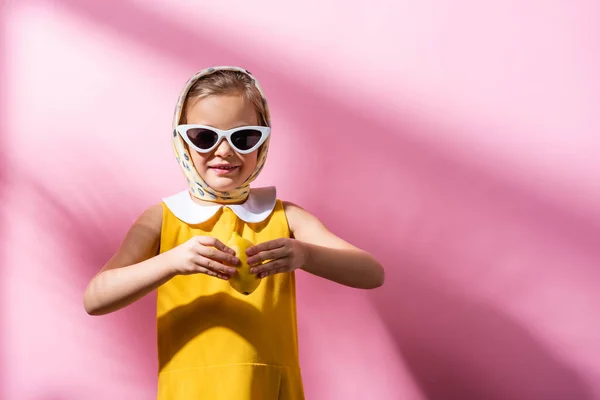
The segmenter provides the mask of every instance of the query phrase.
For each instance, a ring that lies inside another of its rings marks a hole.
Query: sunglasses
[[[176,126],[176,130],[190,147],[201,153],[208,153],[215,149],[224,138],[228,141],[229,145],[237,152],[243,154],[251,153],[260,147],[270,135],[270,127],[256,126],[244,126],[228,130],[220,130],[209,126],[201,125],[185,124]]]

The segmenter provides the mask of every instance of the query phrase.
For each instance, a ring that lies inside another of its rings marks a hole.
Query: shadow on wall
[[[7,90],[0,90],[0,201],[2,205],[6,204],[6,176],[7,170],[3,143],[4,144],[6,132],[7,111],[6,102]],[[0,88],[6,88],[7,77],[6,52],[6,12],[8,8],[3,5],[0,8]],[[5,206],[0,206],[0,247],[0,289],[4,286],[8,280],[6,276],[5,248],[6,244],[5,225],[5,215],[8,211]],[[5,318],[6,313],[0,314],[0,398],[6,398],[5,369],[5,362],[6,358],[4,354],[6,345],[5,334],[6,325]],[[9,304],[4,297],[7,290],[0,290],[0,301],[3,304]]]
[[[352,108],[325,97],[314,89],[280,72],[277,64],[264,64],[240,55],[226,45],[210,39],[215,36],[209,32],[205,35],[192,31],[161,15],[126,1],[120,3],[118,13],[111,5],[91,0],[60,0],[53,3],[106,29],[115,31],[122,37],[187,66],[193,71],[209,63],[218,65],[218,60],[237,61],[256,73],[266,90],[271,103],[285,104],[284,112],[289,112],[289,118],[296,121],[306,134],[298,139],[311,151],[295,160],[297,168],[303,173],[295,173],[294,168],[290,169],[290,177],[298,180],[300,186],[307,187],[306,200],[313,199],[315,204],[337,210],[334,204],[340,200],[361,206],[360,211],[368,216],[379,213],[377,206],[395,205],[390,214],[404,212],[396,200],[403,201],[408,189],[411,196],[420,196],[421,186],[435,185],[440,187],[428,189],[445,195],[442,201],[462,201],[468,196],[463,193],[465,189],[493,204],[510,201],[505,213],[524,212],[540,226],[560,226],[575,234],[560,237],[597,252],[593,234],[600,232],[600,222],[554,205],[553,199],[542,197],[524,187],[513,186],[510,177],[471,169],[466,159],[458,159],[444,150],[416,141],[423,131],[445,129],[418,121],[412,114],[399,122],[403,110],[396,110],[387,121],[368,119],[368,105],[357,99],[356,107]],[[190,52],[188,44],[191,39],[202,52]],[[471,206],[481,207],[475,202],[465,209],[471,210]],[[429,180],[420,186],[418,180]],[[339,160],[350,160],[341,164]],[[133,15],[136,22],[131,24]],[[316,176],[319,180],[310,179]]]
[[[319,135],[307,135],[305,145],[298,147],[312,150],[312,158],[319,161],[317,179],[311,185],[314,195],[308,204],[333,230],[377,255],[386,268],[386,285],[371,295],[376,307],[386,323],[418,384],[430,400],[458,399],[585,400],[594,398],[587,382],[542,343],[543,330],[536,330],[531,321],[518,322],[508,311],[511,296],[526,293],[561,272],[586,269],[595,274],[594,265],[600,264],[600,249],[594,239],[600,236],[600,228],[592,221],[555,205],[552,200],[510,185],[510,177],[473,169],[439,150],[409,140],[432,128],[408,117],[400,127],[392,121],[375,121],[362,114],[302,93],[289,109],[303,109],[305,130]],[[481,302],[481,286],[499,294],[492,297],[495,307]],[[315,281],[312,285],[331,292],[334,288],[325,281]],[[552,324],[562,324],[563,310],[556,310]],[[572,300],[565,295],[562,301],[566,305]],[[339,139],[339,132],[344,132],[344,140]],[[293,169],[290,180],[296,180]]]
[[[378,302],[382,316],[387,322],[406,361],[427,399],[436,400],[456,399],[467,400],[502,400],[506,399],[525,400],[543,399],[548,400],[591,400],[596,398],[582,377],[557,357],[554,350],[541,343],[532,330],[499,309],[465,295],[452,294],[447,288],[434,285],[421,276],[420,270],[427,270],[428,266],[403,258],[402,271],[397,270],[389,272],[387,284],[394,288],[379,296]],[[384,304],[394,304],[394,317],[384,310]]]
[[[588,388],[575,372],[563,365],[522,326],[501,311],[465,297],[474,287],[458,287],[465,295],[461,297],[449,295],[446,289],[438,289],[444,275],[459,274],[485,280],[500,272],[508,256],[527,260],[521,273],[537,273],[543,262],[552,260],[551,252],[532,258],[517,240],[530,240],[550,225],[558,225],[564,228],[560,235],[550,231],[535,239],[537,243],[559,242],[596,260],[600,258],[590,238],[598,237],[599,226],[554,206],[551,200],[509,185],[510,178],[472,170],[442,151],[408,140],[425,127],[409,119],[401,126],[395,121],[373,121],[365,116],[366,110],[352,109],[328,99],[273,70],[278,65],[263,65],[249,59],[245,66],[259,76],[272,102],[282,103],[308,134],[296,140],[303,143],[300,148],[311,149],[310,160],[314,161],[309,167],[302,155],[293,161],[288,180],[311,189],[301,196],[305,206],[324,220],[336,232],[348,232],[346,238],[375,253],[387,267],[387,285],[373,295],[375,305],[389,328],[419,384],[430,399],[481,399],[510,398],[515,400],[538,399],[590,399]],[[211,40],[211,35],[200,35],[131,3],[121,1],[119,13],[107,4],[90,0],[61,0],[61,4],[74,13],[183,64],[196,68],[207,61],[240,59],[234,52]],[[97,265],[106,259],[107,243],[94,243],[87,265]],[[90,246],[78,235],[84,231],[83,225],[64,230],[84,250]],[[109,212],[111,220],[102,223],[122,227],[121,216]],[[191,40],[202,49],[201,55],[190,54],[187,45]],[[314,288],[332,288],[328,282],[319,281]],[[55,204],[58,214],[66,211]],[[127,329],[139,329],[132,323]]]
[[[544,280],[544,276],[568,269],[585,268],[600,264],[600,250],[593,240],[600,236],[600,229],[588,220],[553,205],[551,201],[509,185],[509,176],[495,176],[452,161],[451,156],[406,139],[430,128],[408,118],[403,126],[369,120],[365,115],[301,93],[289,109],[301,109],[307,117],[302,123],[307,132],[320,132],[306,137],[306,144],[298,147],[312,150],[311,158],[318,161],[308,207],[321,217],[333,231],[344,233],[344,237],[377,255],[386,268],[386,285],[371,295],[381,317],[385,321],[418,385],[430,400],[462,399],[560,400],[565,399],[589,400],[593,398],[585,380],[556,357],[525,325],[501,310],[478,300],[478,286],[489,287],[500,293],[493,303],[510,303],[501,297],[526,293]],[[343,293],[326,282],[315,280],[312,285],[330,293]],[[301,180],[292,169],[290,180]],[[554,323],[562,323],[558,311]],[[344,132],[344,140],[339,140],[339,132]],[[565,260],[564,253],[574,256]]]
[[[310,183],[312,194],[306,203],[333,231],[343,233],[344,237],[377,255],[386,268],[386,285],[371,296],[380,314],[386,323],[418,384],[429,399],[506,399],[585,400],[594,398],[587,382],[554,354],[541,340],[544,332],[510,317],[507,298],[534,290],[538,284],[547,284],[563,272],[596,274],[594,266],[600,264],[600,249],[596,242],[600,229],[596,222],[570,210],[558,207],[553,200],[510,184],[510,176],[469,168],[467,160],[454,160],[452,155],[410,140],[432,127],[410,118],[400,125],[392,121],[374,121],[358,111],[342,107],[301,91],[292,84],[284,87],[300,95],[286,101],[290,110],[301,110],[302,125],[306,132],[320,132],[305,137],[305,143],[297,148],[312,149],[311,159],[318,160],[311,175],[319,178]],[[493,300],[497,306],[487,305],[478,300],[482,287],[497,293]],[[315,280],[311,287],[342,294],[327,282]],[[301,181],[302,159],[288,177],[292,181]],[[556,310],[552,324],[563,324],[561,317],[571,318],[562,310]],[[573,300],[557,291],[554,302],[568,304]],[[534,308],[544,310],[534,299]]]
[[[85,315],[82,302],[84,291],[90,279],[106,262],[112,255],[137,215],[132,213],[129,204],[144,205],[144,201],[128,190],[127,182],[122,182],[120,176],[97,176],[95,181],[89,183],[90,187],[78,187],[81,191],[89,194],[85,199],[85,203],[74,201],[67,195],[53,192],[51,188],[45,186],[48,182],[38,180],[34,177],[23,175],[15,168],[14,178],[9,181],[10,188],[34,203],[33,216],[40,232],[52,232],[52,239],[42,237],[40,241],[55,240],[56,245],[63,246],[67,256],[61,261],[68,264],[69,271],[81,271],[81,274],[69,274],[69,280],[64,283],[65,296],[75,296],[74,301],[81,305],[81,313]],[[116,343],[127,343],[127,351],[133,352],[139,363],[136,368],[142,371],[141,375],[154,378],[156,371],[156,354],[147,350],[155,348],[156,339],[155,310],[154,295],[149,295],[129,307],[108,316],[87,318],[107,318],[106,326],[114,325],[119,328],[110,330],[111,335],[123,335],[122,341],[114,337]],[[127,193],[128,205],[122,204],[123,193]]]

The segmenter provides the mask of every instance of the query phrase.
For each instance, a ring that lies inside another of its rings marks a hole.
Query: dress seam
[[[259,363],[235,363],[233,364],[224,364],[201,366],[203,365],[193,367],[179,368],[165,370],[159,372],[159,374],[182,371],[197,369],[217,368],[221,367],[244,366],[254,366],[271,367],[283,369],[296,369],[300,370],[300,366],[285,366],[273,364]]]

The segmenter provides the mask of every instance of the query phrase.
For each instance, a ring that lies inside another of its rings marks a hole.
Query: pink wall
[[[120,1],[118,7],[91,0],[5,2],[1,8],[0,117],[1,275],[1,398],[9,400],[150,399],[155,393],[154,299],[150,297],[124,311],[102,318],[87,317],[80,301],[87,282],[116,247],[126,229],[144,207],[181,188],[182,178],[169,147],[170,114],[182,84],[197,69],[214,64],[241,64],[259,77],[271,101],[275,130],[268,164],[258,184],[277,184],[282,197],[298,202],[322,218],[336,232],[377,255],[387,268],[386,286],[374,292],[353,291],[300,273],[299,306],[302,363],[308,399],[501,399],[600,400],[600,269],[600,162],[597,155],[600,144],[600,45],[598,1],[417,1],[254,2],[227,0],[218,2]]]

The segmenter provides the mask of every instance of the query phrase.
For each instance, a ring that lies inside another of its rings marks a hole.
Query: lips
[[[239,167],[239,166],[232,165],[228,164],[218,164],[220,165],[209,166],[209,169],[213,170],[216,174],[221,176],[223,175],[227,175],[236,171]]]
[[[214,169],[231,170],[237,168],[238,168],[238,166],[226,164],[221,164],[219,165],[209,166],[209,168]]]

